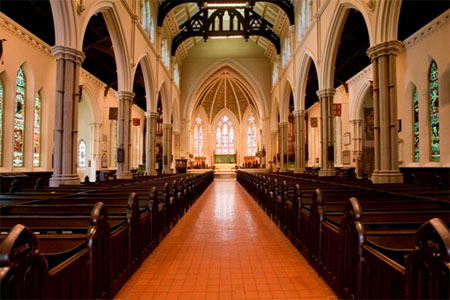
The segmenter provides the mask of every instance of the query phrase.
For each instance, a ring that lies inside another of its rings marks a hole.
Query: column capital
[[[394,41],[390,41],[381,43],[369,48],[366,53],[372,61],[375,60],[381,56],[391,55],[395,55],[396,56],[400,50],[403,44],[403,43],[397,40],[392,40]]]
[[[134,97],[135,97],[135,93],[127,91],[117,91],[116,94],[119,99],[119,100],[130,101],[130,102],[133,101]]]
[[[148,118],[152,118],[156,119],[158,117],[158,113],[156,112],[146,112],[144,113],[147,119]]]
[[[73,61],[76,63],[80,64],[84,61],[85,57],[85,56],[84,52],[78,50],[73,48],[57,45],[59,46],[53,46],[51,49],[53,55],[57,60],[60,59],[64,59]]]
[[[102,127],[103,124],[101,123],[91,123],[89,124],[93,127],[98,127],[98,128]]]
[[[163,129],[170,129],[174,126],[171,124],[163,124],[162,128],[163,126]]]
[[[318,95],[319,99],[327,97],[334,97],[335,93],[336,93],[336,89],[332,88],[326,88],[324,89],[319,90],[315,93]]]
[[[294,117],[304,117],[306,114],[306,110],[297,110],[293,112]]]
[[[289,122],[281,122],[278,124],[280,128],[288,127]]]

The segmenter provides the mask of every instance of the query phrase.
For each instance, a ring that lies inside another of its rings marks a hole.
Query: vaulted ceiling
[[[114,54],[111,41],[102,15],[98,13],[89,24],[86,32],[84,48],[87,57],[83,66],[88,71],[105,83],[107,87],[115,87],[117,83]],[[11,18],[51,46],[55,45],[55,36],[52,12],[49,0],[0,0],[0,11]],[[368,46],[366,41],[361,42],[360,37],[367,36],[365,26],[360,26],[358,13],[350,15],[342,36],[336,66],[336,86],[346,80],[364,68],[368,63],[365,52]],[[431,21],[450,7],[450,2],[441,0],[413,0],[403,1],[400,13],[400,21],[398,31],[399,40],[403,40]],[[287,15],[280,7],[272,3],[279,0],[249,0],[255,4],[253,10],[273,25],[274,34],[280,35],[285,22],[289,22]],[[179,26],[199,11],[198,3],[190,2],[177,6],[167,15],[166,20],[172,35],[176,36],[180,31]],[[145,109],[145,92],[142,75],[137,70],[135,89],[137,104]],[[199,42],[203,43],[202,37],[193,37],[184,41],[177,51],[181,58],[187,57],[190,48]],[[250,40],[264,49],[267,56],[273,55],[275,49],[271,43],[263,37],[255,36],[250,36]],[[317,77],[313,71],[308,81],[308,86],[315,86],[317,82]],[[309,97],[315,97],[315,91],[311,91]],[[4,47],[8,47],[8,43],[4,42]]]
[[[173,8],[167,15],[165,20],[169,26],[172,35],[175,37],[181,33],[184,29],[183,25],[200,12],[199,3],[202,5],[203,1],[190,2],[179,5]],[[274,34],[278,36],[280,35],[284,25],[288,18],[285,12],[278,5],[268,2],[259,1],[254,3],[253,11],[260,16],[266,21],[273,26],[272,30]],[[250,35],[249,40],[257,44],[265,50],[267,56],[271,56],[272,54],[276,54],[276,48],[267,38],[254,35]],[[180,57],[183,58],[188,55],[188,50],[200,42],[203,43],[204,37],[198,36],[194,36],[184,41],[178,49]],[[238,1],[230,1],[233,2],[240,2]]]
[[[196,107],[203,107],[207,115],[210,122],[212,122],[218,113],[225,108],[229,109],[235,116],[237,120],[241,121],[246,110],[250,105],[256,113],[256,107],[247,87],[245,80],[227,68],[218,71],[214,79],[209,82],[206,86],[202,88],[202,93]]]

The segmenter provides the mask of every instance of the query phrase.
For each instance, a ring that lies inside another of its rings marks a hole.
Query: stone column
[[[351,124],[353,129],[352,134],[352,142],[353,146],[352,157],[355,163],[355,171],[356,175],[358,178],[362,178],[362,160],[361,162],[362,156],[362,120],[350,120],[350,124]]]
[[[323,89],[316,92],[319,97],[321,108],[321,161],[319,173],[319,176],[335,176],[334,161],[334,125],[333,106],[333,102],[335,91],[332,87],[328,89]]]
[[[401,47],[402,43],[398,41],[391,41],[376,45],[370,48],[367,53],[371,60],[373,68],[373,92],[374,114],[374,125],[375,169],[371,178],[374,183],[382,184],[385,183],[399,183],[403,182],[403,176],[399,170],[398,151],[397,110],[396,59],[397,54]]]
[[[279,123],[279,131],[280,137],[279,135],[280,147],[279,145],[280,153],[280,172],[286,172],[287,170],[287,160],[288,140],[288,129],[289,123],[287,122],[283,122]]]
[[[158,113],[154,112],[146,112],[146,127],[147,125],[146,131],[147,135],[146,140],[146,174],[153,176],[157,174],[156,169],[156,153],[155,149],[156,145],[156,125]]]
[[[335,116],[335,166],[339,167],[343,167],[342,160],[342,123],[341,116]]]
[[[305,143],[306,145],[305,138],[305,119],[306,111],[304,110],[293,111],[294,116],[295,136],[295,166],[294,173],[305,173]]]
[[[91,126],[91,143],[92,147],[91,151],[92,155],[91,168],[90,181],[95,183],[96,179],[96,171],[101,164],[100,159],[101,159],[100,150],[100,130],[103,124],[99,123],[92,123]]]
[[[179,158],[181,154],[180,149],[180,143],[181,139],[180,136],[180,132],[175,132],[174,130],[173,135],[173,144],[174,158]]]
[[[117,95],[119,99],[118,118],[118,136],[117,147],[123,151],[122,162],[119,162],[120,156],[117,157],[118,161],[117,173],[116,175],[117,179],[132,179],[132,174],[130,171],[130,154],[131,140],[130,136],[131,118],[131,111],[132,101],[135,95],[133,92],[123,91],[118,91]]]
[[[272,156],[270,160],[272,161],[272,170],[270,171],[275,171],[279,162],[278,163],[278,159],[276,163],[275,162],[275,158],[276,158],[278,153],[277,149],[278,137],[278,132],[276,131],[272,131],[271,136],[271,154]],[[270,169],[270,166],[269,167]]]
[[[171,173],[170,167],[171,165],[171,160],[172,150],[171,148],[172,144],[172,124],[163,124],[163,166],[162,173],[167,174]]]
[[[55,109],[54,149],[54,170],[49,185],[52,187],[58,187],[63,184],[80,184],[80,179],[77,173],[78,141],[77,135],[78,131],[78,104],[80,96],[79,81],[79,71],[81,63],[85,57],[84,53],[75,49],[62,46],[56,46],[52,48],[52,52],[56,59],[56,86]]]

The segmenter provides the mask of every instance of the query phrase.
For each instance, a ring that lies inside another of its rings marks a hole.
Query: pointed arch
[[[63,46],[75,49],[82,49],[79,44],[78,38],[79,34],[78,21],[77,14],[77,10],[75,6],[75,1],[70,1],[50,0],[50,2],[55,30],[55,45]]]
[[[361,13],[364,19],[369,37],[370,46],[373,46],[375,43],[372,30],[373,26],[371,26],[370,19],[361,3],[357,2],[348,3],[346,0],[345,2],[340,2],[334,12],[330,24],[326,37],[324,45],[325,45],[323,52],[323,63],[321,63],[318,76],[319,76],[319,89],[330,88],[334,88],[334,73],[337,54],[338,52],[340,39],[349,14],[351,9],[354,9]]]
[[[291,93],[294,98],[294,93],[292,85],[289,79],[285,78],[282,82],[281,87],[281,95],[280,108],[279,106],[280,112],[280,122],[286,122],[288,121],[289,109],[289,104]],[[294,104],[295,102],[295,97],[294,99]]]
[[[223,68],[227,68],[232,71],[244,81],[248,92],[255,102],[260,118],[263,119],[268,116],[269,110],[267,104],[268,102],[262,88],[253,74],[248,71],[244,66],[232,59],[225,59],[213,65],[202,74],[194,85],[190,89],[188,92],[183,109],[183,118],[188,120],[192,114],[206,86],[214,80],[216,73]]]
[[[155,86],[154,76],[152,70],[151,62],[149,58],[147,53],[146,53],[139,57],[138,62],[132,71],[132,77],[134,81],[136,71],[139,64],[140,64],[142,72],[144,78],[144,82],[146,95],[146,102],[147,112],[156,111],[156,106],[154,106],[154,96]],[[132,86],[134,83],[132,81]]]
[[[169,123],[170,118],[172,113],[171,110],[172,108],[170,104],[170,97],[168,84],[164,81],[159,88],[159,93],[161,96],[161,102],[163,114],[163,117],[164,123]],[[153,107],[157,108],[157,102],[158,98],[155,102]]]
[[[377,17],[375,32],[375,44],[377,44],[398,39],[398,28],[400,15],[400,11],[402,3],[402,1],[380,1],[378,10]]]
[[[312,51],[305,49],[302,56],[297,74],[298,79],[297,84],[296,97],[294,97],[294,102],[295,110],[305,110],[305,100],[308,77],[308,74],[312,63],[317,71],[318,70],[318,66],[316,62],[317,61]],[[319,86],[321,86],[320,79],[318,77],[319,82]]]
[[[350,109],[349,113],[350,117],[350,120],[363,120],[364,118],[362,108],[364,104],[364,99],[368,92],[370,92],[371,84],[369,80],[368,80],[363,83],[362,84],[358,90],[354,99],[354,101],[350,101]]]
[[[103,123],[102,113],[102,109],[99,102],[97,100],[98,98],[94,92],[95,88],[92,87],[92,83],[87,81],[86,81],[82,83],[83,88],[82,93],[84,93],[86,97],[85,97],[93,115],[92,115],[94,123],[99,123],[97,124]]]
[[[121,19],[119,16],[118,10],[116,6],[117,4],[113,1],[102,0],[94,3],[86,12],[86,17],[81,27],[81,38],[79,38],[78,49],[82,49],[85,33],[90,20],[92,16],[98,13],[102,13],[112,42],[114,53],[117,69],[118,91],[131,91],[132,89],[131,71],[129,50],[123,29],[124,27],[121,23]]]

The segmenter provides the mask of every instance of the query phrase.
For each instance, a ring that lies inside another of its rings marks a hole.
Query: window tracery
[[[227,115],[222,117],[221,121],[219,121],[216,133],[216,141],[217,139],[216,148],[216,154],[235,154],[235,136],[233,126],[231,121]]]
[[[248,119],[247,138],[247,156],[254,156],[256,155],[257,147],[257,141],[256,143],[257,138],[256,129],[255,118],[252,113]]]
[[[16,87],[15,108],[14,129],[13,142],[14,140],[13,163],[13,167],[23,167],[24,163],[24,136],[25,114],[25,85],[26,83],[24,73],[22,68],[19,68],[17,76]]]
[[[33,141],[33,166],[35,167],[39,167],[40,165],[40,152],[41,147],[40,143],[41,129],[41,98],[40,93],[37,93],[35,101],[34,120]]]
[[[438,68],[436,62],[432,61],[430,69],[429,78],[429,92],[430,97],[429,101],[430,113],[430,124],[431,148],[431,161],[438,162],[440,161],[440,153],[439,118],[439,97],[438,74]]]

